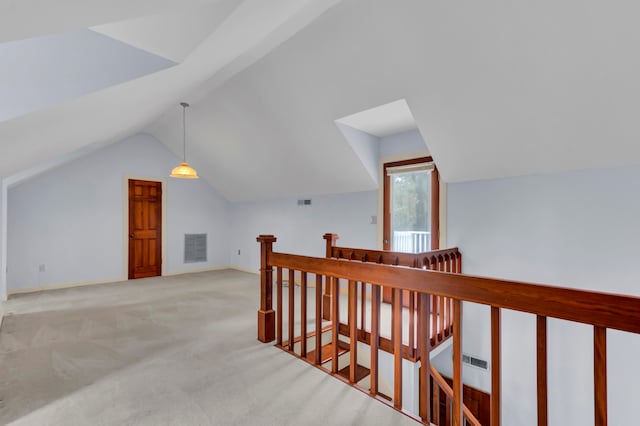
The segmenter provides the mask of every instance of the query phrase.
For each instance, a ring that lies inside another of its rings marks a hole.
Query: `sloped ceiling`
[[[194,104],[192,124],[193,159],[213,185],[231,199],[284,196],[290,194],[337,192],[371,189],[374,184],[333,123],[336,119],[402,98],[406,99],[420,130],[446,181],[450,182],[579,169],[640,164],[640,127],[635,117],[640,103],[640,56],[634,54],[640,44],[640,28],[636,22],[640,6],[634,2],[550,1],[507,3],[500,1],[424,1],[343,0],[270,54]],[[177,108],[150,128],[151,132],[179,153],[178,113]]]
[[[113,142],[138,132],[192,92],[200,92],[203,87],[212,87],[227,79],[265,54],[292,35],[334,4],[336,0],[274,0],[267,2],[259,0],[244,0],[231,10],[225,9],[226,17],[212,21],[211,31],[187,56],[179,65],[163,70],[0,123],[0,176],[6,177],[57,159],[74,151]],[[228,3],[224,0],[196,1],[110,1],[104,0],[80,1],[66,0],[52,4],[39,0],[27,2],[11,1],[0,3],[0,40],[5,41],[57,32],[72,31],[106,23],[180,11],[207,3]]]
[[[182,153],[179,100],[189,101],[189,159],[202,176],[230,200],[239,200],[374,189],[376,185],[335,124],[336,119],[404,98],[446,182],[559,171],[640,164],[640,127],[635,116],[640,107],[640,57],[635,53],[640,43],[640,27],[636,24],[640,4],[631,1],[543,0],[534,2],[407,0],[243,1],[200,43],[189,42],[166,56],[186,57],[178,66],[0,124],[0,140],[3,152],[11,152],[11,159],[0,157],[0,176],[10,174],[89,144],[106,143],[142,130],[152,133],[180,157]],[[0,38],[83,27],[161,14],[179,2],[85,2],[103,8],[89,8],[82,2],[69,0],[53,6],[40,2],[53,13],[50,21],[36,15],[36,7],[26,14],[14,3],[13,18],[25,19],[24,27],[11,24],[9,29],[3,25],[7,10],[0,10]],[[161,49],[136,36],[137,42],[158,53]],[[72,18],[63,14],[64,9],[79,11]]]

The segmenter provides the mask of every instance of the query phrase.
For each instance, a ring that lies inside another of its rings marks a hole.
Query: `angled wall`
[[[8,226],[7,239],[8,269],[7,280],[9,293],[32,288],[126,279],[127,254],[125,206],[127,202],[126,177],[164,181],[165,223],[165,240],[163,274],[168,274],[228,265],[229,213],[228,203],[203,180],[181,180],[168,178],[169,171],[180,161],[151,135],[139,134],[68,163],[9,188],[8,195]],[[184,233],[208,233],[208,262],[185,264],[183,257]]]
[[[448,184],[448,243],[463,250],[463,273],[640,296],[640,265],[638,261],[640,233],[640,199],[637,195],[640,187],[640,168],[635,167],[541,175],[453,184]],[[592,327],[551,319],[548,326],[549,424],[570,425],[593,424],[593,346]],[[511,425],[536,425],[535,316],[503,311],[503,423]],[[638,414],[634,411],[635,380],[640,374],[637,360],[640,355],[640,336],[608,331],[609,424],[633,424]],[[483,306],[464,304],[464,352],[490,360],[489,310]],[[465,367],[464,378],[470,385],[489,390],[489,373]]]

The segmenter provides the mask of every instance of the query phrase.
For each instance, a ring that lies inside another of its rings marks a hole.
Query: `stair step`
[[[321,364],[323,364],[332,359],[333,352],[333,343],[329,343],[321,347]],[[349,344],[338,340],[338,356],[342,355],[349,351]],[[315,357],[316,349],[308,352],[306,358],[311,362],[315,362]]]
[[[356,378],[355,383],[356,383],[368,376],[370,373],[370,369],[358,364],[356,366]],[[350,366],[347,366],[342,369],[338,371],[338,374],[348,380],[349,379],[350,371]]]

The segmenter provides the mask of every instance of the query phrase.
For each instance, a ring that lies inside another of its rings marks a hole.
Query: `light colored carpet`
[[[416,422],[287,353],[256,340],[256,315],[259,293],[259,276],[226,270],[45,292],[16,296],[7,302],[4,323],[0,332],[0,424],[31,425],[400,425],[412,425]]]

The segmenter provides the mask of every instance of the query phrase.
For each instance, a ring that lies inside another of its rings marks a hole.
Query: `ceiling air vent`
[[[184,263],[207,262],[207,234],[185,234],[184,259]]]
[[[298,206],[310,206],[311,204],[311,199],[298,199],[297,202]]]
[[[486,370],[488,370],[488,362],[485,360],[480,359],[466,354],[463,354],[463,362],[472,366]]]

